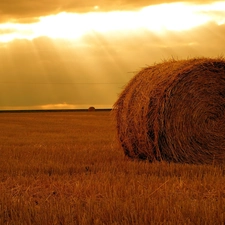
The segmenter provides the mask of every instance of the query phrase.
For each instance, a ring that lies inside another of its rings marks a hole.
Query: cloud
[[[73,40],[53,39],[45,37],[41,37],[30,40],[15,40],[11,42],[0,44],[0,109],[4,107],[13,108],[19,107],[23,108],[46,107],[72,107],[76,105],[109,105],[114,103],[123,86],[143,67],[172,57],[180,59],[190,57],[215,57],[225,54],[224,44],[225,30],[225,24],[219,25],[213,21],[190,30],[180,31],[167,31],[164,33],[158,34],[142,28],[133,31],[107,32],[109,33],[92,32],[88,33],[80,39]]]
[[[68,105],[106,105],[113,104],[121,85],[116,83],[120,77],[126,71],[120,71],[120,66],[115,66],[111,59],[103,49],[99,51],[97,45],[90,46],[87,44],[79,45],[75,43],[60,41],[54,41],[48,38],[41,37],[32,41],[22,40],[16,40],[5,45],[5,43],[0,52],[0,60],[2,63],[0,66],[0,72],[5,74],[0,77],[0,108],[6,106],[10,108],[17,107],[31,107],[39,105],[46,105],[51,106],[60,104],[65,101]]]
[[[44,109],[42,110],[51,109],[74,109],[79,108],[79,106],[74,104],[69,104],[65,102],[62,103],[54,104],[38,105],[33,107],[37,109]]]
[[[3,34],[5,35],[17,32],[17,30],[16,29],[4,28],[5,29],[0,29],[0,35],[4,35]]]
[[[37,1],[23,0],[11,0],[9,1],[0,1],[0,12],[1,14],[0,23],[3,22],[10,21],[22,23],[30,23],[38,21],[38,17],[45,16],[55,14],[62,12],[72,12],[77,13],[92,12],[97,10],[100,11],[130,10],[136,10],[147,6],[157,4],[168,3],[181,2],[178,0],[151,0],[153,1],[145,0],[139,0],[141,1],[133,0],[97,0],[93,1],[87,0],[57,0],[59,1],[51,0],[41,0]],[[211,0],[202,0],[190,1],[184,1],[193,4],[203,4],[216,2]]]

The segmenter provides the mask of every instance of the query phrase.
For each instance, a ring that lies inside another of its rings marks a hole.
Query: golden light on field
[[[55,15],[51,15],[39,18],[39,22],[28,24],[24,24],[8,23],[0,25],[0,30],[2,30],[2,34],[0,38],[0,42],[7,42],[17,38],[18,39],[32,39],[41,36],[46,36],[52,38],[76,39],[87,33],[94,31],[99,32],[106,32],[113,31],[117,32],[126,30],[131,31],[142,28],[158,33],[170,30],[175,31],[180,31],[190,29],[204,24],[208,22],[212,21],[220,25],[225,23],[225,20],[223,15],[216,14],[215,12],[225,10],[225,2],[214,2],[214,3],[202,5],[196,5],[184,3],[178,3],[162,4],[145,7],[139,10],[133,11],[121,11],[99,12],[100,7],[96,5],[93,8],[95,12],[83,13],[70,13],[62,12]]]

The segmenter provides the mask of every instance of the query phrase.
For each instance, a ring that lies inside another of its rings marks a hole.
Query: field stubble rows
[[[117,143],[115,125],[110,112],[97,112],[57,112],[13,113],[0,113],[0,120],[0,224],[41,224],[45,225],[56,224],[77,224],[81,225],[92,224],[184,224],[225,224],[225,166],[209,165],[196,165],[165,163],[151,163],[139,161],[133,161],[126,158]]]

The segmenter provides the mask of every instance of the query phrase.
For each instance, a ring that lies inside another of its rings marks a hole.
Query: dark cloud
[[[1,15],[0,20],[0,24],[2,22],[11,21],[25,23],[30,23],[38,20],[38,17],[47,15],[51,14],[55,14],[63,11],[68,12],[74,12],[81,13],[95,11],[97,10],[93,6],[99,6],[98,11],[124,10],[135,10],[145,6],[157,4],[166,3],[181,2],[178,0],[151,0],[153,1],[145,0],[139,0],[141,1],[133,0],[81,0],[40,0],[36,1],[26,0],[10,0],[8,1],[0,1],[0,13]],[[216,2],[211,0],[201,0],[191,1],[187,1],[188,2],[194,4],[201,4],[201,3],[205,4],[211,2]]]

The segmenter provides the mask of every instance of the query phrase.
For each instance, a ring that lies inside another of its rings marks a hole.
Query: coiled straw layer
[[[146,159],[150,161],[159,161],[164,160],[172,162],[197,163],[225,163],[225,61],[222,57],[217,59],[201,58],[197,59],[179,60],[171,60],[142,69],[127,85],[114,105],[114,109],[117,125],[118,139],[126,155],[132,158]]]

